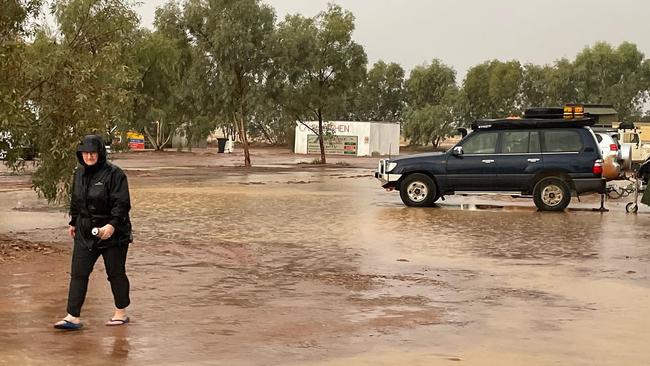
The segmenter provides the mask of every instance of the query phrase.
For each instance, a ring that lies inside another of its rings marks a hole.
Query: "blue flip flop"
[[[117,324],[113,324],[107,323],[104,325],[109,326],[119,326],[127,324],[130,320],[129,317],[124,318],[126,319],[110,319],[109,322],[118,322]]]
[[[83,327],[83,323],[74,323],[64,319],[64,323],[60,324],[56,324],[55,323],[54,328],[64,330],[78,330],[82,328]]]

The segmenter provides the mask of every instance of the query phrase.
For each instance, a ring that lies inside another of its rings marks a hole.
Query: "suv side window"
[[[498,135],[498,132],[487,132],[483,133],[475,133],[475,135],[471,137],[462,145],[464,154],[494,154],[496,151]]]
[[[502,145],[501,152],[505,154],[513,154],[528,153],[529,147],[529,143],[530,131],[507,131],[502,133]]]
[[[506,131],[502,133],[501,153],[506,154],[514,154],[537,153],[541,153],[540,144],[539,131]]]
[[[541,153],[540,135],[540,131],[534,131],[530,133],[529,148],[529,153]]]
[[[583,145],[580,136],[576,131],[561,129],[549,130],[544,131],[544,152],[578,152],[582,151]]]

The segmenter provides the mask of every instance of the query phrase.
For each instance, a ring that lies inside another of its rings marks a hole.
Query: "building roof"
[[[587,113],[593,115],[600,115],[598,116],[607,115],[617,115],[617,111],[612,107],[585,107],[585,113]]]
[[[578,104],[566,104],[566,106],[580,106],[584,107],[584,112],[594,115],[617,115],[617,112],[612,104]]]

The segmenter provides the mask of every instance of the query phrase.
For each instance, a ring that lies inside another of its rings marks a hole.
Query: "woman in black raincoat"
[[[89,276],[98,258],[102,255],[113,295],[116,309],[113,316],[105,325],[122,325],[130,322],[125,309],[130,304],[129,291],[129,282],[125,270],[126,257],[129,245],[132,241],[131,225],[129,214],[131,208],[127,177],[120,168],[108,162],[106,149],[102,137],[95,135],[87,135],[80,143],[77,150],[77,158],[80,165],[76,170],[74,176],[70,212],[69,234],[74,240],[71,269],[71,276],[67,307],[67,316],[53,326],[58,329],[79,329],[84,326],[80,319],[81,310],[87,291]]]

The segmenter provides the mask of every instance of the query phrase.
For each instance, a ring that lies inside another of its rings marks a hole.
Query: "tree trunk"
[[[245,166],[247,167],[252,167],[249,149],[249,144],[247,138],[246,130],[245,125],[245,120],[243,115],[241,115],[241,119],[242,141],[244,149],[245,161]]]
[[[265,127],[264,124],[260,124],[260,128],[262,131],[262,133],[269,144],[274,145],[278,144],[277,143],[277,140],[272,138],[270,134]]]
[[[162,143],[162,127],[160,121],[157,121],[155,135],[155,139],[152,135],[147,127],[144,127],[144,130],[145,134],[154,147],[155,151],[164,151],[164,143]]]
[[[144,127],[144,129],[145,135],[156,151],[157,149],[158,151],[158,146],[156,141],[152,135],[147,127]]]
[[[185,129],[185,136],[187,147],[188,152],[192,152],[193,136],[192,127],[191,125],[187,125]],[[181,151],[183,146],[181,144]]]
[[[240,100],[239,117],[239,132],[242,143],[244,150],[245,163],[245,167],[250,167],[252,166],[250,157],[249,146],[247,138],[245,120],[244,112],[243,107],[243,102],[244,101]]]
[[[160,121],[159,122],[157,125],[157,146],[156,150],[163,151],[164,151],[164,145],[161,144],[162,138],[162,125]]]
[[[247,138],[246,127],[246,121],[244,109],[244,105],[245,89],[243,81],[243,73],[239,67],[236,65],[234,70],[237,76],[238,92],[238,106],[240,138],[241,138],[244,150],[245,163],[245,167],[250,167],[252,166],[250,157],[249,146]]]
[[[321,109],[319,107],[318,111],[319,127],[319,142],[321,154],[321,164],[326,164],[326,159],[324,143],[323,128],[323,122]]]

